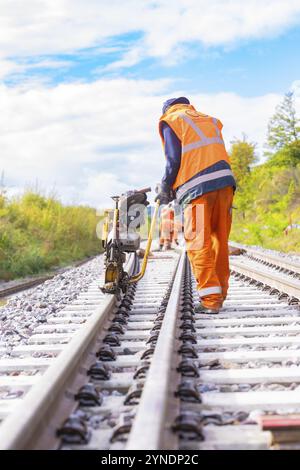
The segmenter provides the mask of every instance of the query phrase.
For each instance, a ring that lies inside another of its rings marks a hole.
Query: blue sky
[[[270,38],[250,41],[244,40],[229,47],[220,46],[208,48],[196,43],[189,44],[186,56],[172,64],[172,56],[166,59],[145,58],[135,65],[115,71],[105,70],[108,65],[120,59],[123,53],[142,37],[142,33],[135,33],[118,36],[109,39],[106,46],[88,48],[68,54],[56,54],[25,58],[11,57],[20,65],[26,64],[35,66],[19,73],[10,75],[4,79],[4,83],[11,86],[25,78],[36,77],[45,78],[54,85],[65,82],[71,82],[77,80],[91,82],[100,78],[112,78],[120,76],[130,78],[155,80],[171,76],[176,84],[186,88],[191,92],[214,93],[221,91],[233,92],[246,96],[256,96],[268,93],[277,93],[282,94],[289,90],[292,78],[300,76],[300,59],[299,55],[300,35],[300,27],[293,27],[285,32]],[[60,67],[51,67],[51,61],[56,62]],[[50,66],[45,65],[46,60],[50,62]]]
[[[14,194],[37,180],[44,189],[55,188],[63,200],[102,206],[107,203],[110,191],[117,192],[139,185],[155,185],[162,175],[164,163],[157,127],[162,101],[171,96],[186,94],[200,110],[218,116],[223,122],[227,149],[233,138],[245,132],[251,140],[258,143],[258,152],[262,158],[268,120],[283,94],[292,88],[296,96],[296,108],[300,110],[299,96],[300,65],[299,56],[300,32],[300,0],[249,0],[245,2],[241,0],[213,0],[209,3],[202,0],[145,1],[127,0],[26,0],[26,5],[15,0],[3,0],[0,5],[0,97],[2,105],[0,120],[0,171],[4,171],[6,184]]]

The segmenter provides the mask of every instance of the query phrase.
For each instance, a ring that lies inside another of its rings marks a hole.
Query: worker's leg
[[[169,250],[171,246],[171,233],[170,226],[171,228],[170,221],[168,220],[164,220],[162,221],[161,230],[161,239],[165,250]]]
[[[160,235],[159,242],[159,250],[161,251],[163,249],[164,243],[164,238],[161,236]]]
[[[212,234],[213,248],[215,259],[215,265],[216,273],[222,288],[223,301],[226,299],[230,274],[229,263],[228,238],[230,233],[232,217],[231,213],[232,209],[233,191],[232,187],[226,187],[217,191],[217,198],[212,215]]]
[[[171,245],[174,241],[174,231],[173,229],[170,233],[170,239]]]
[[[206,194],[194,200],[185,210],[184,225],[184,232],[188,256],[191,263],[192,269],[197,282],[197,287],[203,306],[209,308],[218,309],[222,303],[221,287],[215,269],[215,257],[212,249],[211,226],[211,219],[217,196],[217,190]]]
[[[164,249],[166,250],[170,250],[171,248],[171,240],[169,238],[165,238],[164,241]]]
[[[176,226],[175,225],[174,223],[174,227],[171,235],[172,243],[176,243],[174,244],[178,245],[178,231]]]

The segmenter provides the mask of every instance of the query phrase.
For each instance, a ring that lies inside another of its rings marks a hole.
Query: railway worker
[[[160,216],[160,233],[159,248],[161,251],[164,247],[165,250],[171,249],[171,246],[174,234],[174,210],[172,207],[172,203],[169,203],[167,206],[162,208]]]
[[[218,313],[227,295],[229,276],[228,240],[231,226],[231,212],[235,181],[223,140],[221,130],[223,126],[219,120],[197,111],[185,97],[168,99],[163,106],[162,115],[159,122],[159,131],[163,144],[166,161],[165,173],[162,179],[160,192],[156,198],[163,204],[167,204],[175,198],[184,207],[184,235],[186,243],[187,252],[196,281],[199,294],[199,303],[196,307],[196,311],[211,314]]]
[[[175,218],[174,223],[174,229],[172,242],[173,242],[177,245],[179,245],[179,237],[182,232],[183,234],[183,227],[181,221]]]

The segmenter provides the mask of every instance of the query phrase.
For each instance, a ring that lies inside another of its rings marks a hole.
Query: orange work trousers
[[[173,232],[171,232],[168,237],[165,237],[161,236],[159,240],[159,244],[160,246],[164,246],[165,249],[171,249],[171,245],[173,240]]]
[[[197,282],[197,288],[203,306],[210,308],[220,308],[227,295],[228,285],[230,272],[229,267],[229,263],[228,240],[231,227],[232,213],[233,187],[226,187],[221,189],[207,193],[192,201],[186,208],[184,212],[184,233],[186,244],[187,253],[190,261],[193,273]]]
[[[171,248],[171,244],[173,240],[174,230],[174,211],[175,210],[166,208],[167,209],[163,209],[161,217],[160,226],[160,239],[159,243],[162,247],[163,244],[166,249],[170,249]]]

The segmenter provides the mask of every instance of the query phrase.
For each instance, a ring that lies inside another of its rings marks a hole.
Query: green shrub
[[[275,249],[287,252],[292,251],[300,254],[300,230],[294,229],[286,234],[284,229],[292,223],[300,225],[300,164],[292,165],[288,157],[299,147],[297,142],[281,149],[264,164],[253,167],[247,178],[237,190],[234,200],[235,208],[231,235],[231,239],[242,243],[260,245],[267,248]]]
[[[0,278],[7,279],[34,274],[95,254],[101,252],[101,244],[96,235],[96,226],[99,221],[95,209],[83,206],[64,206],[57,199],[28,191],[23,196],[9,200],[2,195],[0,201]]]

